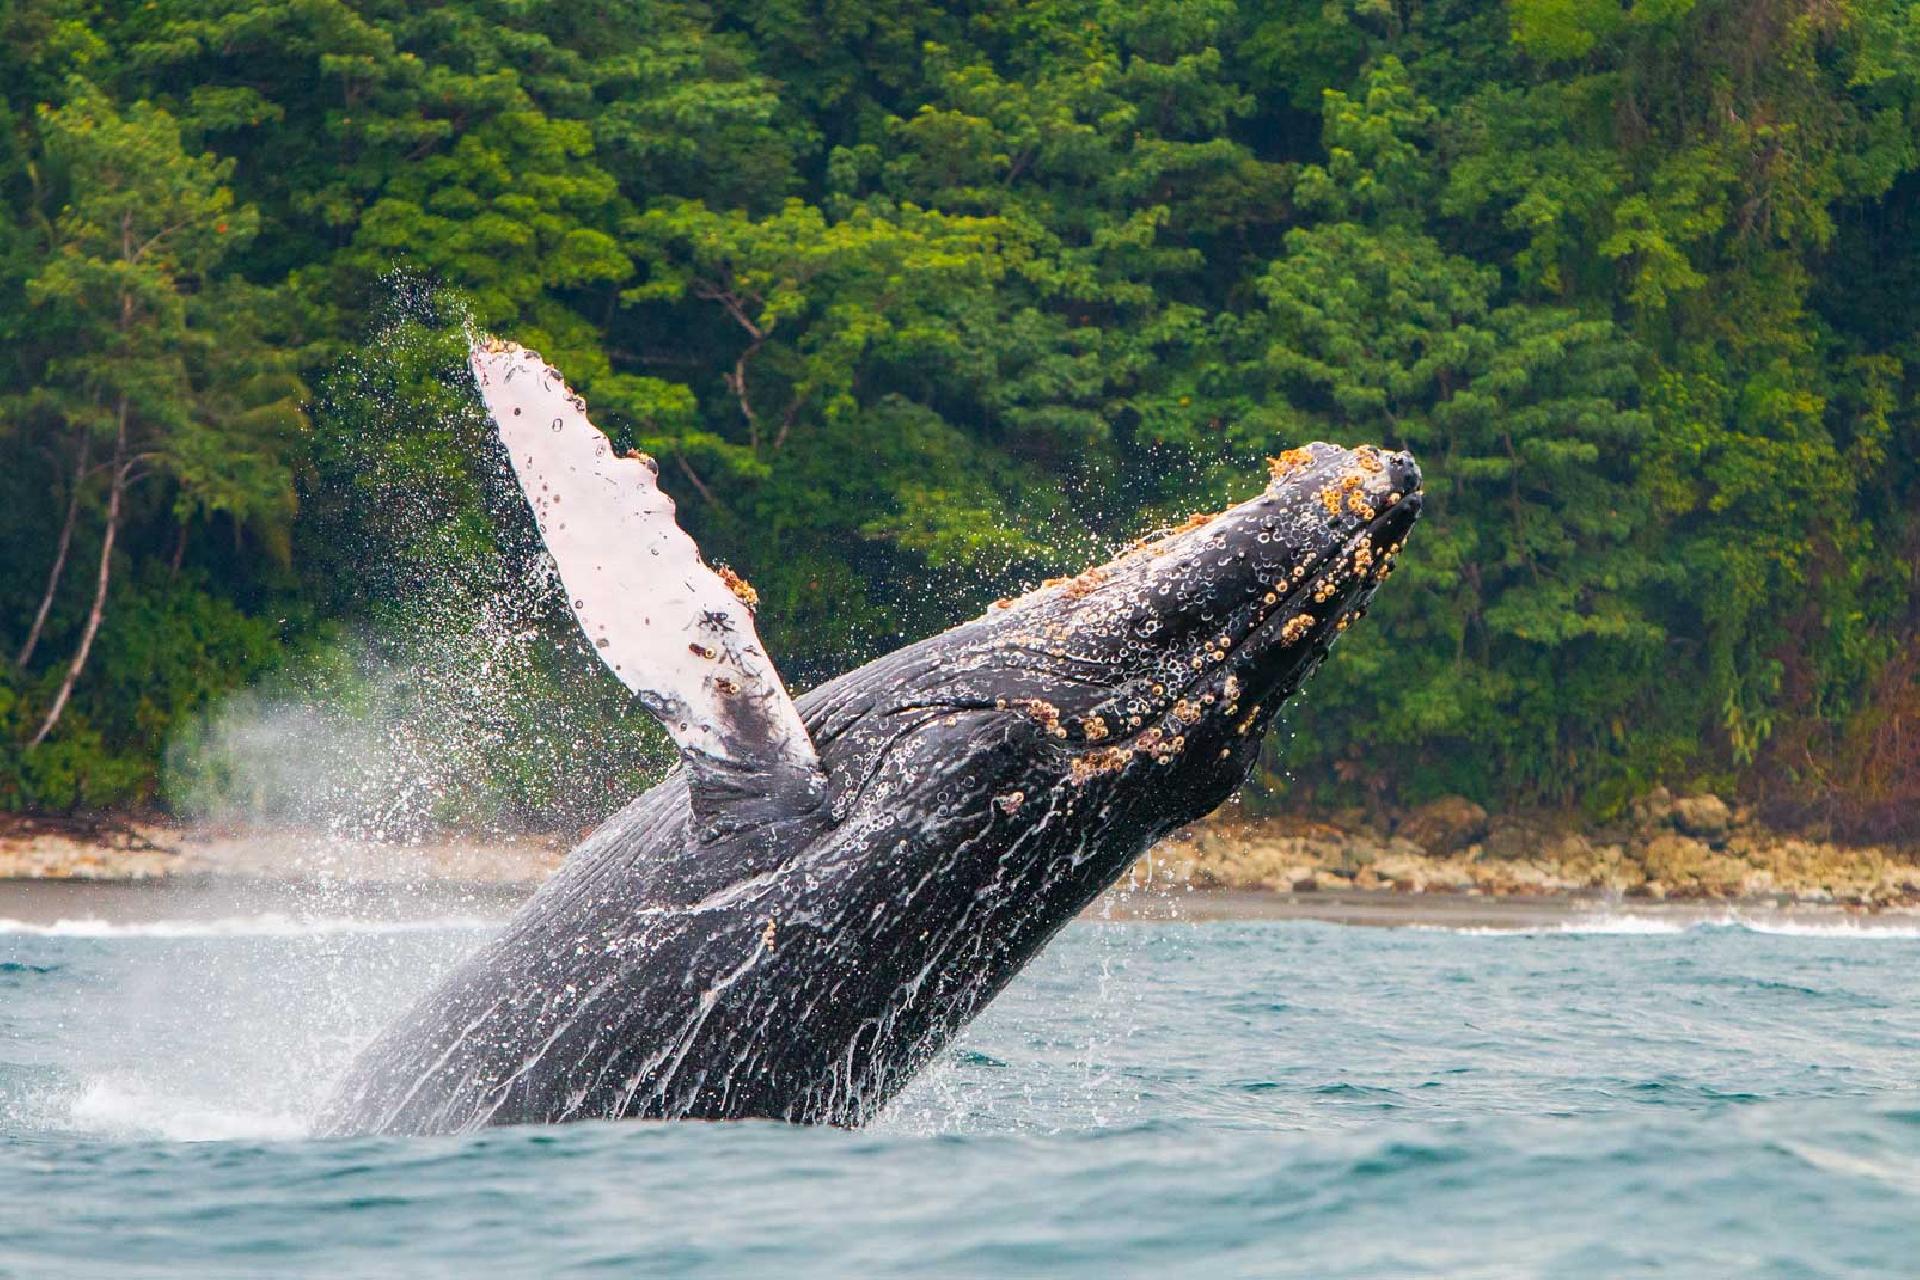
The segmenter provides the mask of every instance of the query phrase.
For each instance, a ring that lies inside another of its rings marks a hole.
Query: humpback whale
[[[764,1118],[855,1127],[871,1118],[1074,917],[1163,835],[1214,810],[1244,782],[1272,720],[1386,579],[1421,508],[1420,472],[1408,453],[1314,443],[1270,459],[1270,483],[1253,499],[1139,541],[1108,562],[1045,585],[791,699],[756,636],[751,588],[710,566],[678,525],[649,458],[615,451],[557,372],[524,347],[483,338],[472,347],[471,370],[576,615],[597,654],[676,742],[680,765],[592,833],[503,929],[387,1028],[353,1063],[316,1122],[319,1133],[425,1133],[603,1118]]]

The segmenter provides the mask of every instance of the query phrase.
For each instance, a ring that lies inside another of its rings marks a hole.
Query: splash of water
[[[215,828],[294,828],[340,841],[413,842],[447,831],[490,836],[536,829],[573,834],[603,817],[656,776],[668,755],[657,730],[585,651],[558,601],[557,581],[501,455],[475,404],[465,358],[469,320],[458,298],[396,276],[384,325],[325,378],[316,416],[329,421],[303,517],[303,557],[321,566],[320,580],[352,584],[332,611],[353,619],[344,630],[297,639],[295,661],[278,674],[219,703],[171,745],[166,788],[176,810]]]
[[[47,923],[0,918],[0,935],[101,939],[264,938],[311,938],[338,935],[371,935],[437,933],[452,930],[490,930],[498,925],[497,919],[483,916],[452,916],[417,919],[382,920],[350,916],[305,916],[273,911],[197,920],[115,921],[91,917],[64,918]]]

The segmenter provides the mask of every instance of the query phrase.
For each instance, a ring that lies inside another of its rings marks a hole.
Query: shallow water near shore
[[[0,1275],[886,1275],[1711,1276],[1908,1276],[1920,1254],[1920,928],[1906,922],[1709,921],[1588,915],[1505,930],[1439,925],[1390,931],[1295,920],[1077,922],[872,1129],[853,1133],[762,1124],[596,1124],[435,1139],[306,1140],[305,1118],[358,1042],[495,924],[496,910],[428,919],[273,912],[117,922],[77,917],[0,922]]]

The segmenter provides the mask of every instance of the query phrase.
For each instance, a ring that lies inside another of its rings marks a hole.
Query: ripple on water
[[[477,924],[381,929],[257,919],[188,931],[44,928],[1,935],[0,1275],[415,1275],[1052,1275],[1553,1276],[1903,1275],[1920,1242],[1920,938],[1723,924],[1680,928],[1388,933],[1295,923],[1073,926],[876,1126],[858,1134],[770,1125],[590,1125],[430,1139],[303,1140],[302,1121],[357,1044],[480,936]]]

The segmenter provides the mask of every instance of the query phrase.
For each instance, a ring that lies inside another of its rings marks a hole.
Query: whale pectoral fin
[[[714,832],[737,829],[769,813],[792,813],[816,807],[825,790],[815,748],[776,669],[758,640],[745,583],[712,570],[674,518],[674,503],[657,485],[657,465],[637,452],[621,456],[586,416],[584,403],[539,356],[521,346],[481,337],[470,348],[470,366],[576,617],[598,656],[669,732],[687,767],[695,817]]]

